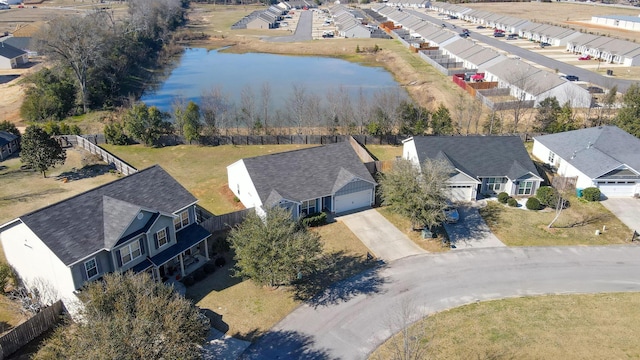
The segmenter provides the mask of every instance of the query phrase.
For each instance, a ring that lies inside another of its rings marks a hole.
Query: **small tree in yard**
[[[83,305],[80,322],[58,328],[33,359],[201,359],[200,347],[210,327],[209,320],[190,302],[174,291],[172,287],[155,281],[146,273],[134,274],[129,272],[124,274],[116,273],[105,275],[104,280],[90,283],[79,295]]]
[[[154,106],[148,107],[143,103],[137,103],[123,115],[123,121],[130,136],[141,142],[147,146],[152,146],[158,141],[160,137],[165,131],[166,125],[164,120],[167,116]]]
[[[64,164],[66,157],[66,152],[57,141],[40,128],[36,126],[29,126],[22,137],[21,144],[21,149],[20,153],[21,161],[30,167],[42,173],[43,177],[46,177],[46,172],[49,168],[59,164]]]
[[[392,211],[409,218],[414,228],[421,228],[425,226],[435,226],[444,220],[443,210],[447,207],[447,183],[452,169],[447,162],[427,159],[420,169],[409,160],[401,159],[394,164],[393,170],[381,176],[379,191],[384,205],[388,205]]]
[[[318,257],[322,252],[322,246],[319,236],[291,218],[291,213],[285,209],[274,207],[266,211],[266,216],[262,218],[254,213],[248,215],[244,222],[232,230],[229,236],[231,246],[235,252],[236,266],[236,276],[248,278],[260,284],[274,286],[290,283],[301,274],[309,274],[316,270]]]
[[[0,131],[3,131],[19,136],[21,135],[15,124],[7,120],[5,120],[0,122]]]
[[[600,201],[601,193],[600,189],[599,189],[595,187],[588,187],[583,190],[583,198],[588,201],[594,202],[595,201]]]

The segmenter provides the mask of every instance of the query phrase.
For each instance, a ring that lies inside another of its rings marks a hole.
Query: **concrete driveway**
[[[640,231],[640,199],[630,198],[609,198],[600,202],[610,211],[632,230]]]
[[[427,253],[412,241],[392,224],[383,216],[374,209],[367,210],[337,217],[336,220],[341,221],[363,242],[376,257],[387,262],[414,255]]]
[[[458,209],[460,216],[458,223],[444,225],[449,237],[453,249],[454,245],[456,249],[481,248],[494,247],[503,247],[505,246],[491,231],[488,226],[480,215],[477,207],[469,206],[460,206]]]

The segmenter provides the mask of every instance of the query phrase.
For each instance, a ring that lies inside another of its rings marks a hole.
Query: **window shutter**
[[[116,260],[118,267],[120,267],[122,266],[122,262],[120,250],[116,250],[115,252]]]
[[[88,280],[87,275],[86,263],[85,265],[84,262],[81,268],[81,275],[83,282]]]
[[[140,245],[140,249],[141,255],[145,254],[145,249],[144,245],[145,241],[144,242],[145,238],[143,237],[141,237],[139,241]]]
[[[165,228],[166,232],[167,243],[169,243],[171,241],[170,234],[170,229],[171,228],[167,227]]]
[[[155,249],[158,249],[159,246],[158,241],[158,237],[157,233],[154,233],[154,243]]]

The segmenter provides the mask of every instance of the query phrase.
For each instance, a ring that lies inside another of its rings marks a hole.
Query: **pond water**
[[[361,91],[368,100],[377,92],[393,89],[406,93],[385,69],[377,67],[367,67],[339,59],[320,57],[290,56],[254,53],[236,54],[198,48],[191,48],[186,50],[165,80],[154,88],[146,91],[140,99],[150,106],[156,106],[164,111],[170,111],[174,98],[179,97],[198,103],[203,92],[218,88],[236,105],[240,104],[242,91],[250,89],[256,103],[261,103],[261,92],[265,83],[270,87],[270,106],[275,109],[283,108],[295,85],[299,89],[303,89],[306,94],[315,94],[325,100],[326,94],[331,91],[336,91],[342,87],[354,101],[358,100]]]

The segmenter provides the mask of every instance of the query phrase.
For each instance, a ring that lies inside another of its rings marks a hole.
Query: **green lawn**
[[[390,160],[394,160],[398,157],[401,157],[403,148],[402,146],[384,145],[367,145],[366,147],[372,155],[376,158],[381,161]]]
[[[318,228],[313,228],[321,237],[324,248],[324,268],[304,286],[293,287],[289,286],[274,288],[259,286],[248,280],[243,280],[232,277],[232,262],[193,286],[187,289],[187,297],[195,301],[199,307],[213,311],[220,316],[218,321],[214,321],[214,326],[230,335],[251,341],[265,332],[301,304],[303,299],[307,299],[333,282],[350,277],[374,265],[366,261],[366,254],[368,250],[342,222],[335,222]]]
[[[426,354],[420,358],[438,359],[623,359],[640,357],[640,341],[636,340],[640,328],[640,293],[615,293],[611,294],[546,296],[519,298],[491,301],[459,307],[430,316],[411,326],[409,335],[418,339]],[[391,359],[395,355],[394,344],[404,344],[398,334],[372,354],[369,359]]]
[[[239,159],[311,147],[310,145],[290,145],[238,146],[228,145],[212,147],[189,145],[183,145],[160,148],[152,148],[139,145],[125,146],[104,145],[103,147],[138,169],[142,169],[157,164],[161,166],[197,198],[199,199],[199,205],[216,214],[222,214],[232,212],[243,208],[242,204],[234,200],[232,192],[228,188],[227,174],[226,167]]]
[[[574,197],[570,197],[571,206],[563,211],[558,220],[551,229],[546,228],[556,214],[552,208],[539,211],[531,211],[520,208],[512,208],[494,201],[488,201],[488,206],[480,209],[480,213],[496,236],[504,243],[509,246],[551,246],[574,245],[601,245],[626,243],[630,237],[631,231],[612,214],[598,202],[585,202]],[[604,225],[607,229],[600,235],[595,235],[596,230],[602,230]]]

